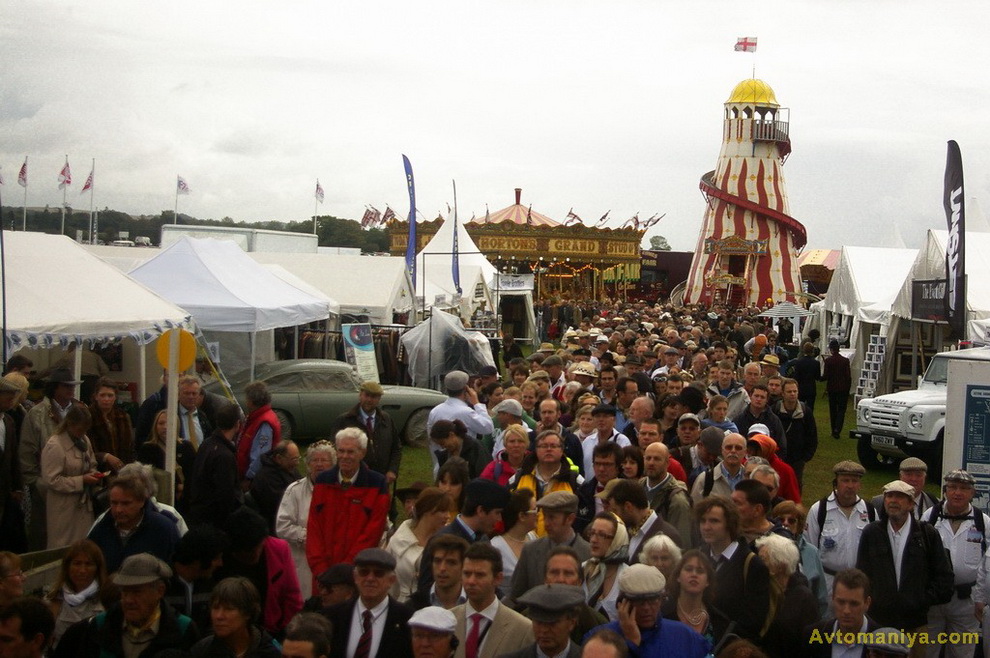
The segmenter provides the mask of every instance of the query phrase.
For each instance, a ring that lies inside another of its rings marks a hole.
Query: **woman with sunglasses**
[[[592,557],[584,563],[586,601],[590,607],[603,614],[611,621],[618,621],[617,601],[619,593],[618,580],[620,574],[627,566],[629,537],[625,524],[610,512],[600,512],[593,520],[588,531],[588,538]]]

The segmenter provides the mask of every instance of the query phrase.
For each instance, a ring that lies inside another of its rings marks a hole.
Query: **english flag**
[[[18,177],[18,184],[23,187],[27,188],[27,158],[20,169]]]
[[[190,194],[191,190],[184,178],[177,176],[177,189],[176,187],[177,194],[186,195]]]
[[[608,220],[608,216],[610,213],[610,209],[599,219],[594,228],[603,228]]]
[[[63,189],[68,186],[72,183],[71,173],[69,165],[67,160],[58,177],[58,181],[59,183],[58,188]]]
[[[742,37],[738,38],[734,48],[735,51],[746,52],[756,52],[757,48],[757,37]]]
[[[324,190],[320,184],[317,178],[315,193],[315,197],[318,202],[322,204],[325,197]]]
[[[565,226],[576,224],[583,224],[583,220],[577,215],[573,211],[573,209],[570,209],[566,216]]]
[[[381,222],[383,225],[386,224],[396,216],[393,210],[388,206],[386,210],[382,217]]]
[[[92,169],[83,186],[80,193],[83,193],[88,190],[92,189],[94,182],[94,172]]]

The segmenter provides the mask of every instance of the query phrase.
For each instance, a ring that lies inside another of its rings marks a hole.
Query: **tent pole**
[[[177,329],[173,329],[169,336],[168,380],[167,389],[167,409],[166,416],[169,420],[167,427],[165,455],[165,469],[169,476],[170,491],[166,492],[167,498],[176,501],[175,490],[176,458],[179,419],[178,412],[178,370],[179,366],[180,336],[181,332]]]
[[[139,345],[139,378],[137,390],[137,403],[139,404],[147,398],[146,391],[147,368],[146,359],[146,345],[143,343]]]
[[[298,360],[299,356],[298,352],[299,338],[299,328],[297,324],[294,328],[293,358]]]
[[[76,344],[74,354],[74,379],[77,381],[81,381],[82,359],[82,352],[83,348],[82,341],[78,341]],[[81,384],[76,384],[74,395],[76,399],[81,399]],[[87,405],[87,400],[82,402]]]
[[[252,332],[249,334],[250,348],[250,377],[251,381],[254,381],[255,375],[255,367],[256,345],[256,332]]]

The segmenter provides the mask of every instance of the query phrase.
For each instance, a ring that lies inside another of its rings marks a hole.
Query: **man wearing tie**
[[[370,469],[385,476],[387,485],[391,485],[396,479],[401,460],[401,439],[392,418],[379,406],[384,392],[383,388],[378,382],[367,381],[362,383],[359,389],[358,404],[337,418],[332,429],[333,436],[344,427],[356,427],[362,429],[369,438],[368,450],[364,461]]]
[[[361,551],[355,558],[354,579],[359,595],[357,599],[330,607],[324,613],[331,623],[333,628],[329,658],[373,658],[382,657],[395,658],[411,655],[411,637],[408,622],[412,614],[411,609],[393,599],[388,593],[396,578],[394,571],[397,562],[391,554],[379,548],[370,548]]]
[[[508,607],[501,604],[496,595],[497,590],[503,579],[502,554],[488,543],[475,543],[466,552],[462,572],[462,582],[468,601],[452,610],[457,621],[455,633],[459,643],[454,658],[492,658],[527,647],[535,642],[531,621]]]
[[[205,415],[199,413],[199,406],[202,399],[201,384],[198,377],[187,375],[180,378],[178,385],[179,442],[177,448],[177,461],[188,478],[192,474],[197,450],[204,440],[212,434],[213,429]]]

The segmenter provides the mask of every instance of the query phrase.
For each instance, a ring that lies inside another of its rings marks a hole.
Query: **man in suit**
[[[581,587],[569,585],[547,584],[535,587],[521,596],[518,602],[527,606],[527,616],[532,622],[535,641],[532,645],[516,651],[503,654],[503,658],[541,658],[548,656],[559,658],[580,658],[581,652],[580,645],[573,642],[570,636],[577,623],[579,606],[584,605],[584,593]]]
[[[462,538],[470,544],[481,542],[487,543],[497,524],[501,519],[502,510],[508,505],[510,495],[507,489],[490,480],[478,478],[470,481],[465,487],[465,498],[461,512],[455,517],[454,521],[440,529],[437,535],[451,534]],[[434,581],[432,569],[433,545],[432,541],[425,547],[420,563],[420,571],[417,584],[417,591],[429,591]]]
[[[575,494],[565,491],[556,491],[547,494],[535,503],[543,513],[546,536],[524,545],[512,577],[510,592],[510,599],[516,600],[532,588],[544,582],[547,559],[553,549],[563,546],[573,548],[582,562],[590,558],[590,546],[586,540],[575,532],[573,528],[578,508],[578,499]]]
[[[498,601],[496,592],[503,579],[501,553],[488,543],[476,543],[469,548],[466,554],[462,574],[463,585],[468,598],[468,602],[453,609],[457,624],[455,633],[459,644],[454,658],[494,658],[506,653],[520,650],[534,642],[532,622]]]
[[[346,427],[357,427],[365,431],[369,438],[369,445],[365,460],[369,468],[385,476],[387,485],[391,485],[396,480],[401,460],[402,452],[401,438],[392,418],[380,406],[385,389],[376,382],[368,381],[361,384],[359,391],[359,401],[357,405],[337,418],[333,430],[333,434]]]
[[[869,579],[862,571],[853,568],[839,571],[834,578],[831,607],[835,617],[820,621],[808,627],[804,632],[807,638],[803,654],[807,658],[830,658],[834,653],[845,658],[861,658],[864,654],[864,646],[857,641],[862,637],[858,634],[871,632],[879,628],[878,624],[867,616],[871,601]],[[844,641],[851,638],[852,642]]]
[[[884,505],[888,519],[875,521],[864,528],[859,545],[856,567],[867,573],[876,596],[873,607],[873,616],[881,626],[890,626],[927,635],[929,607],[949,603],[954,592],[954,573],[940,535],[930,524],[916,521],[910,513],[915,505],[915,492],[912,486],[899,479],[884,485]],[[926,643],[919,641],[912,648],[912,657],[920,658],[926,654]]]
[[[191,474],[194,469],[196,453],[205,440],[212,434],[213,428],[205,414],[200,413],[199,407],[203,399],[201,392],[201,383],[197,377],[190,375],[183,375],[178,381],[178,418],[179,424],[178,431],[177,462],[183,469],[184,473]]]
[[[607,509],[623,521],[629,532],[629,545],[628,564],[637,564],[638,554],[643,545],[651,538],[658,535],[667,535],[680,547],[686,550],[690,546],[686,543],[690,538],[682,538],[678,530],[665,521],[649,505],[645,489],[635,480],[617,478],[609,483],[600,495],[607,502]]]
[[[769,610],[770,583],[769,572],[765,564],[740,538],[740,517],[735,505],[730,499],[716,494],[700,500],[696,505],[695,512],[703,545],[701,549],[715,564],[718,585],[713,606],[738,623],[737,632],[741,637],[758,641]]]
[[[411,654],[411,637],[408,622],[412,614],[409,608],[393,599],[388,593],[396,578],[394,571],[396,564],[395,558],[386,551],[376,548],[361,550],[355,558],[355,582],[359,597],[355,600],[328,608],[324,613],[332,624],[333,633],[329,658],[392,658]]]

